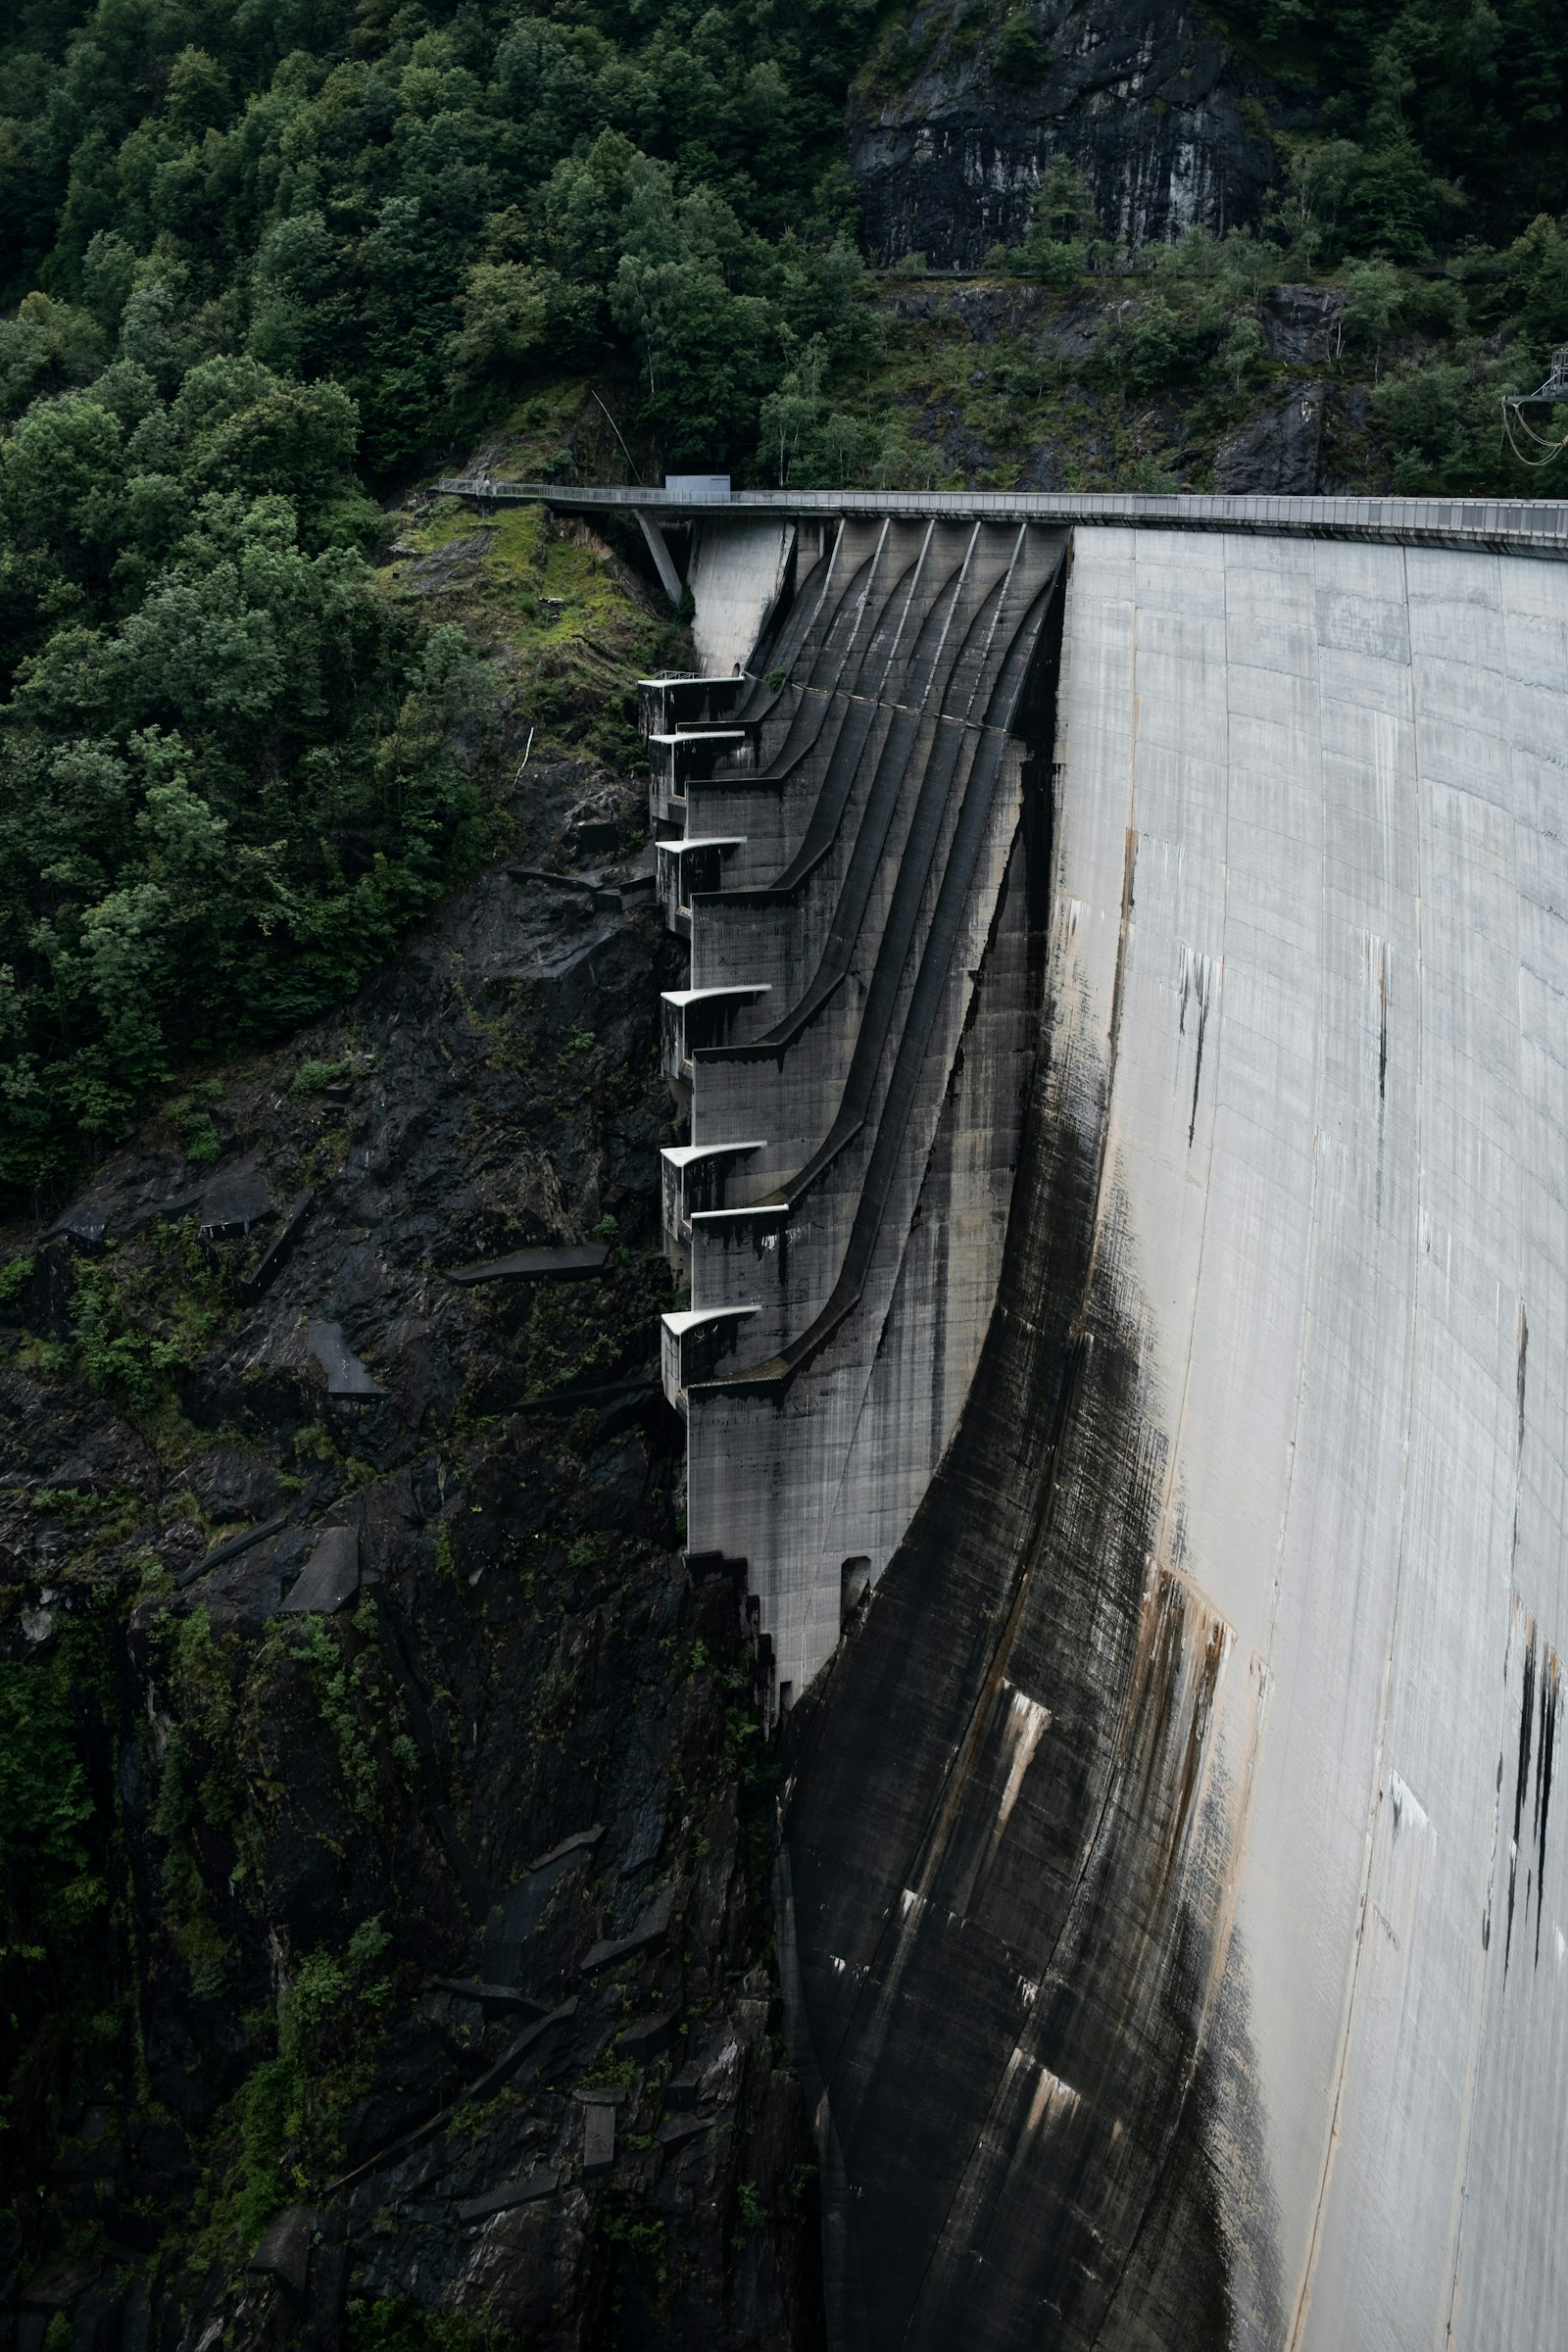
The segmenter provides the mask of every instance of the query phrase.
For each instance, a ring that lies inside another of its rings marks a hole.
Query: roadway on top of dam
[[[1520,499],[1233,496],[1190,494],[895,490],[710,491],[507,481],[473,474],[440,479],[439,491],[490,503],[542,503],[558,511],[587,514],[620,510],[674,521],[708,517],[857,516],[1037,522],[1275,535],[1568,557],[1568,502]]]

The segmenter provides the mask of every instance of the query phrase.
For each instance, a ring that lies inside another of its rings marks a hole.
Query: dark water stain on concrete
[[[1241,1670],[1229,1630],[1186,1579],[1178,1543],[1159,1550],[1166,1443],[1145,1407],[1146,1340],[1122,1205],[1103,1152],[1109,1079],[1068,1007],[1046,1007],[996,1316],[957,1435],[858,1632],[795,1718],[787,1747],[786,1885],[793,2034],[823,2144],[831,2341],[865,2352],[1097,2345],[1104,2352],[1206,2352],[1233,2339],[1236,2199],[1250,2073],[1239,1969],[1227,1967],[1227,1883],[1242,1823],[1210,1737],[1222,1684]],[[1031,956],[1045,1004],[1049,801],[1037,791],[1030,808]],[[1265,2199],[1245,2219],[1248,2321],[1268,2341],[1273,2321]]]
[[[1562,1689],[1561,1659],[1541,1635],[1537,1619],[1516,1596],[1514,1603],[1523,1638],[1512,1831],[1508,1845],[1504,1976],[1510,1964],[1522,1846],[1526,1838],[1526,1814],[1530,1814],[1529,1832],[1534,1843],[1534,1862],[1527,1861],[1524,1888],[1524,1921],[1528,1923],[1531,1901],[1536,1908],[1533,1962],[1539,1966],[1546,1873],[1546,1843]],[[1504,1761],[1499,1756],[1497,1783],[1500,1795]],[[1490,1905],[1485,1930],[1490,1940]],[[1534,1795],[1530,1792],[1534,1766]]]
[[[1541,1926],[1544,1903],[1546,1869],[1546,1841],[1557,1722],[1561,1696],[1561,1665],[1555,1652],[1548,1651],[1541,1686],[1539,1754],[1535,1827],[1538,1856],[1535,1962],[1539,1966]]]

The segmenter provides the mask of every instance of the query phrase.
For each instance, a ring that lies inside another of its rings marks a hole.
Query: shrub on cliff
[[[214,359],[184,372],[167,402],[146,368],[122,361],[85,387],[31,408],[0,450],[0,1188],[33,1187],[68,1169],[84,1146],[114,1137],[178,1058],[258,1042],[313,1014],[353,987],[454,876],[471,867],[487,842],[483,798],[446,746],[451,719],[469,692],[470,657],[458,631],[423,629],[373,592],[362,548],[380,520],[351,482],[354,407],[337,386],[291,384],[250,359]]]

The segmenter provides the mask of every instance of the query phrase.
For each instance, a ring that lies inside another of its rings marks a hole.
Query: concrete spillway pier
[[[1568,2326],[1568,1805],[1555,1789],[1568,1606],[1568,577],[1561,510],[1360,509],[1353,521],[1272,501],[1219,515],[1073,514],[1062,500],[934,514],[801,501],[742,676],[652,688],[656,805],[671,920],[691,931],[693,982],[670,1011],[669,1063],[694,1124],[667,1176],[670,1245],[693,1284],[667,1361],[690,1423],[692,1542],[742,1558],[777,1684],[791,1683],[779,1924],[792,2039],[817,2108],[833,2340],[844,2347],[1440,2347],[1546,2352]],[[704,533],[779,516],[760,500]]]
[[[994,1299],[1031,1050],[1023,809],[1045,726],[1059,625],[1064,534],[1033,525],[884,520],[799,529],[786,608],[717,719],[693,720],[687,705],[714,706],[714,687],[674,680],[646,686],[659,858],[670,920],[692,938],[692,984],[668,1001],[667,1074],[690,1114],[690,1144],[667,1154],[670,1245],[690,1285],[690,1304],[665,1320],[666,1391],[690,1419],[689,1532],[693,1548],[747,1559],[781,1707],[808,1686],[839,1643],[848,1588],[875,1584],[927,1486],[968,1389]]]

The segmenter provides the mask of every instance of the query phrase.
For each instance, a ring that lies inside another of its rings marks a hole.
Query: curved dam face
[[[1552,1800],[1564,1627],[1565,1172],[1568,1168],[1568,573],[1531,558],[1102,529],[1076,533],[1061,665],[1040,1048],[994,1323],[953,1443],[867,1613],[800,1725],[787,1828],[802,2051],[820,2096],[837,2325],[846,2345],[1544,2346],[1561,2339],[1568,2197],[1568,1806]]]
[[[691,1544],[744,1562],[769,1694],[787,1719],[779,1915],[789,2030],[818,2119],[832,2339],[846,2349],[1548,2347],[1568,2327],[1568,1799],[1553,1790],[1568,1613],[1568,568],[1530,554],[1270,533],[858,516],[704,525],[710,578],[744,573],[736,531],[755,532],[760,638],[743,672],[648,688],[662,887],[694,958],[666,1034],[692,1142],[665,1156],[669,1246],[693,1289],[666,1335],[666,1385],[689,1418]]]

